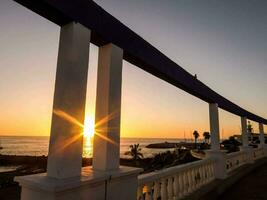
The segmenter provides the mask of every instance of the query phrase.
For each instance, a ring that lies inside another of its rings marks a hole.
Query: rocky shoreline
[[[161,143],[155,143],[147,145],[146,148],[162,149],[175,148],[181,148],[192,149],[194,148],[196,144],[195,143],[189,142],[183,142],[175,143],[167,142],[163,142]],[[199,143],[197,144],[198,146],[199,144]]]

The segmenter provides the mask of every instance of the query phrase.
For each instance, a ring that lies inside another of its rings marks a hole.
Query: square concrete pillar
[[[211,158],[215,160],[214,174],[216,179],[223,179],[227,178],[226,160],[226,151],[224,150],[207,150],[206,152],[205,150],[206,158]]]
[[[95,131],[93,149],[93,171],[106,174],[110,177],[106,184],[106,200],[136,200],[137,196],[138,181],[137,176],[143,169],[133,168],[120,166],[120,127],[121,105],[122,70],[123,50],[113,44],[107,44],[99,48],[97,83],[96,108],[95,121]]]
[[[259,123],[259,135],[260,133],[259,137],[260,141],[260,146],[263,147],[265,146],[265,142],[264,129],[264,125],[261,123]]]
[[[246,153],[248,159],[247,163],[254,163],[254,154],[253,147],[249,146],[243,146],[239,147],[240,149],[240,151],[242,151]]]
[[[210,103],[209,106],[209,114],[210,124],[211,142],[211,149],[214,150],[220,150],[220,141],[219,124],[219,120],[218,105],[215,103]]]
[[[58,57],[55,88],[53,110],[51,130],[49,147],[47,173],[48,176],[59,179],[80,176],[81,171],[83,135],[82,136],[85,108],[88,68],[89,54],[90,30],[79,24],[73,22],[62,27],[61,26],[60,36]]]
[[[241,145],[240,150],[245,152],[248,156],[248,163],[252,163],[254,162],[253,153],[253,148],[250,146],[249,145],[248,139],[247,122],[247,117],[241,117],[241,129],[242,143],[242,147]]]
[[[215,164],[214,173],[216,178],[219,179],[224,179],[227,177],[226,166],[226,151],[224,151],[220,150],[220,140],[219,123],[219,119],[218,104],[214,103],[210,103],[209,106],[209,115],[210,123],[211,143],[211,150],[209,150],[205,151],[206,155],[207,158],[211,158],[215,160]]]
[[[241,117],[241,130],[242,142],[242,146],[244,147],[248,147],[248,138],[247,123],[247,117]]]
[[[123,54],[123,50],[113,44],[107,44],[99,48],[97,83],[96,105],[95,124],[95,131],[93,149],[93,168],[96,170],[104,170],[102,171],[116,170],[119,168],[120,154],[120,127],[121,105],[122,70]]]
[[[90,35],[90,30],[77,23],[72,22],[62,27],[61,26],[55,88],[52,120],[48,159],[47,173],[18,177],[14,179],[19,182],[22,187],[21,200],[65,200],[78,199],[85,200],[89,198],[96,200],[104,199],[105,183],[107,176],[100,174],[88,174],[88,170],[84,170],[81,174],[82,157],[83,145],[82,147],[83,131],[83,123],[84,119],[88,68]],[[88,186],[87,190],[85,186]]]
[[[259,123],[259,129],[260,137],[259,135],[260,139],[260,142],[259,147],[262,148],[263,148],[265,157],[267,156],[267,144],[265,144],[265,140],[264,129],[264,125],[261,123]]]

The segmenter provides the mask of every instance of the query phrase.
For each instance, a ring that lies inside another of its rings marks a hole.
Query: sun
[[[84,129],[83,133],[85,138],[89,138],[87,139],[93,138],[94,134],[94,121],[92,117],[88,115],[86,115],[85,118],[84,125]]]

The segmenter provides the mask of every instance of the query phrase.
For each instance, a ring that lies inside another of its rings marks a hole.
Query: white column
[[[241,126],[242,142],[242,147],[241,145],[240,150],[246,152],[246,153],[248,156],[248,163],[253,163],[254,161],[254,157],[253,148],[247,144],[250,144],[248,143],[248,139],[247,122],[247,117],[241,117]]]
[[[265,145],[264,128],[264,125],[261,123],[259,123],[259,130],[260,136],[259,134],[260,141],[260,145],[263,146]]]
[[[209,106],[210,129],[211,137],[211,150],[207,150],[206,153],[206,157],[214,159],[216,162],[214,168],[214,174],[216,178],[220,179],[224,179],[227,177],[226,166],[226,151],[220,150],[220,143],[219,124],[219,120],[218,105],[215,103],[210,103]]]
[[[215,103],[210,103],[209,106],[209,114],[210,124],[211,142],[211,150],[219,150],[220,148],[220,139],[219,126],[219,122],[218,105]]]
[[[94,137],[93,154],[93,169],[98,170],[105,170],[103,171],[115,170],[119,168],[120,150],[120,125],[121,103],[122,68],[123,54],[123,50],[116,46],[112,44],[107,44],[99,48],[99,57],[97,81],[96,109],[95,120],[96,121],[95,128],[96,133]]]
[[[19,182],[21,186],[21,200],[71,200],[75,199],[86,200],[89,198],[91,200],[105,199],[106,189],[106,183],[111,177],[103,173],[96,173],[91,171],[90,167],[86,167],[81,170],[82,154],[83,122],[84,118],[88,65],[89,52],[90,32],[88,29],[77,23],[70,23],[61,27],[55,89],[51,133],[48,160],[48,169],[46,173],[15,177],[15,181]]]
[[[49,148],[47,172],[47,176],[59,179],[80,176],[81,172],[82,156],[82,149],[83,129],[82,125],[84,120],[86,95],[87,80],[90,36],[90,30],[77,23],[73,22],[61,27],[60,36],[58,56],[55,88],[52,121]]]
[[[107,200],[115,200],[120,199],[135,200],[137,199],[138,175],[142,169],[120,166],[120,126],[121,104],[122,71],[123,50],[113,44],[107,44],[99,48],[97,84],[96,106],[95,123],[95,131],[93,149],[93,172],[101,173],[109,176],[109,178],[106,182],[105,188],[106,188],[105,194]]]
[[[241,117],[241,126],[242,142],[242,146],[244,147],[248,147],[248,140],[247,125],[247,117]]]

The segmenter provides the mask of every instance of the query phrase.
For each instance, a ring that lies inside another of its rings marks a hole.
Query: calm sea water
[[[4,148],[0,150],[0,154],[7,155],[24,155],[39,156],[48,154],[48,149],[49,137],[31,136],[0,136],[0,145]],[[156,153],[163,152],[169,150],[173,149],[149,149],[144,146],[153,143],[166,142],[164,141],[171,142],[180,142],[186,140],[178,139],[165,139],[159,138],[161,139],[149,138],[121,138],[120,151],[121,157],[128,157],[123,154],[129,150],[129,146],[133,144],[139,143],[142,150],[141,151],[145,157],[149,157]],[[92,146],[89,140],[84,140],[84,144],[83,157],[92,157]]]

